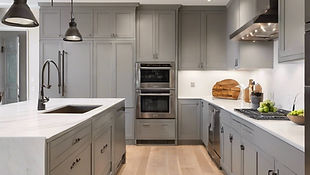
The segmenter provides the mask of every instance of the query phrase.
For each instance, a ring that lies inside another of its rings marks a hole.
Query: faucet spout
[[[45,96],[44,92],[44,88],[49,89],[51,88],[50,79],[50,67],[51,63],[56,67],[58,75],[58,86],[59,90],[61,86],[60,80],[61,78],[60,74],[60,70],[56,63],[52,60],[51,59],[47,59],[44,63],[42,68],[41,77],[40,95],[38,102],[38,110],[45,110],[46,107],[45,102],[46,104],[49,100],[49,98]],[[45,85],[44,80],[44,74],[45,70],[46,66],[48,71],[48,76],[47,85]]]

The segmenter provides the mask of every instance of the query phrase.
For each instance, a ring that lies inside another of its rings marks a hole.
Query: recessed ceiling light
[[[208,2],[211,2],[213,0],[208,0]]]

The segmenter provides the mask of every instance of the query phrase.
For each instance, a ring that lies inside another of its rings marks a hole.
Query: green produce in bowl
[[[292,111],[287,115],[298,116],[304,116],[304,110],[302,109],[298,110]]]
[[[260,102],[260,106],[257,110],[261,113],[276,112],[277,112],[277,108],[273,106],[276,104],[270,100],[265,100],[264,102]]]

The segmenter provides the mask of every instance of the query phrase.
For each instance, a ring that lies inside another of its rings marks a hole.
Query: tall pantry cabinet
[[[46,91],[47,96],[54,98],[57,97],[64,97],[73,98],[77,97],[84,98],[96,97],[101,98],[109,97],[126,98],[126,109],[125,114],[126,124],[126,139],[134,139],[133,129],[135,110],[135,93],[134,88],[135,76],[134,74],[136,57],[135,52],[136,39],[135,32],[135,10],[139,3],[75,3],[74,15],[77,23],[77,26],[83,38],[83,42],[64,42],[63,38],[69,26],[70,16],[70,3],[55,3],[52,8],[49,3],[39,3],[40,7],[40,72],[45,59],[52,59],[59,67],[64,88],[58,88],[58,79],[57,70],[51,66],[51,82],[52,88]],[[47,81],[47,73],[44,80]]]

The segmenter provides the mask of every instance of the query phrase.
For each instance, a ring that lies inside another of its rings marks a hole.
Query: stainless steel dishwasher
[[[208,146],[207,149],[209,154],[218,167],[220,167],[220,161],[221,157],[220,146],[220,110],[216,107],[210,104],[209,105],[209,109],[210,123],[208,128],[209,134]]]

